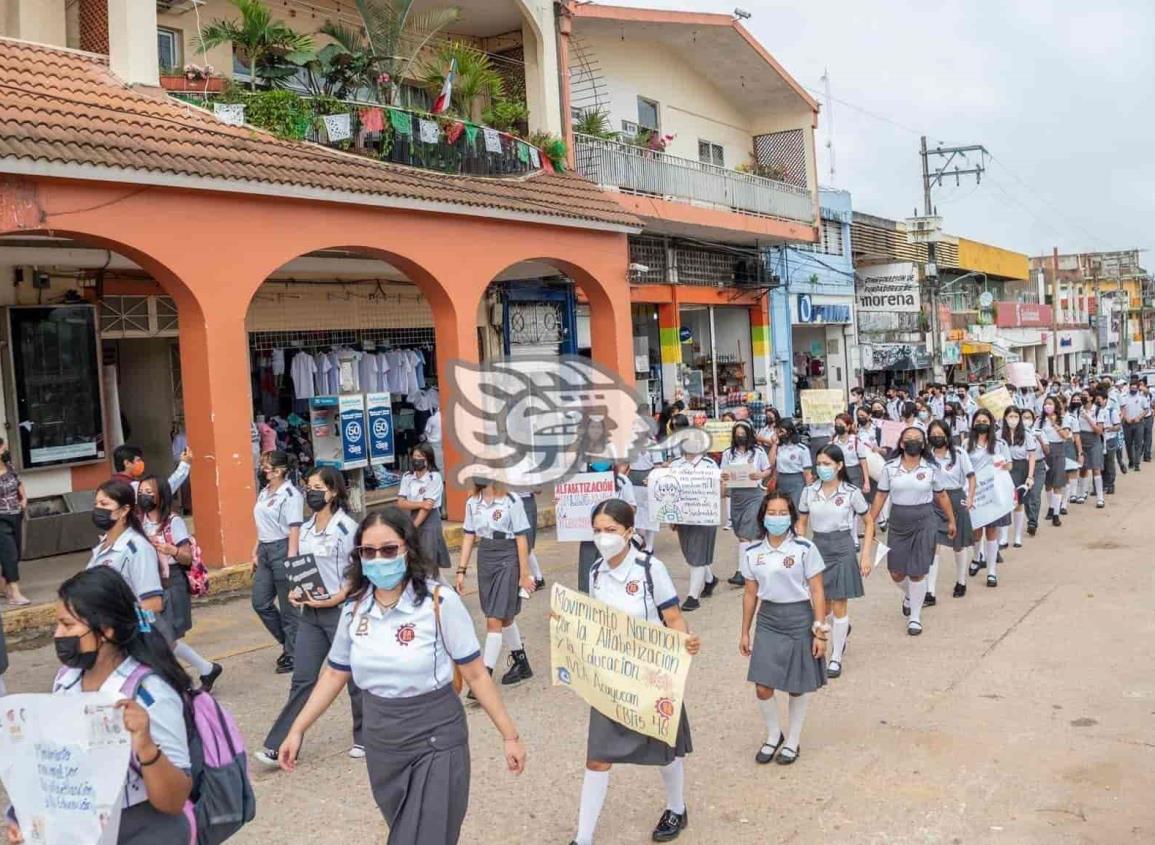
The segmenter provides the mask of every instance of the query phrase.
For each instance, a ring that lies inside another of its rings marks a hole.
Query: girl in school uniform
[[[711,595],[719,582],[712,569],[716,543],[717,526],[707,525],[672,524],[671,529],[677,533],[681,553],[691,569],[688,595],[681,607],[682,612],[694,611],[700,607],[700,599]],[[690,446],[682,446],[682,454],[670,463],[670,468],[689,467],[717,467],[716,463],[705,453],[690,452]],[[685,427],[676,417],[673,425],[676,431]],[[680,421],[687,421],[682,415]]]
[[[1042,404],[1039,425],[1040,439],[1047,454],[1047,467],[1045,483],[1045,490],[1049,507],[1046,517],[1056,527],[1061,526],[1060,514],[1063,496],[1068,482],[1068,475],[1066,467],[1068,456],[1068,446],[1074,447],[1075,441],[1072,425],[1075,421],[1067,414],[1062,397],[1056,394],[1045,397]]]
[[[1024,497],[1027,531],[1028,536],[1036,536],[1041,505],[1041,499],[1045,480],[1049,470],[1045,462],[1046,457],[1045,446],[1038,424],[1037,412],[1030,409],[1024,409],[1022,416],[1023,426],[1034,435],[1035,447],[1034,453],[1035,461],[1034,481]],[[1040,408],[1042,404],[1041,397],[1037,397],[1041,400],[1036,403]]]
[[[173,650],[177,658],[184,661],[193,668],[200,680],[202,690],[209,692],[223,671],[222,665],[207,660],[182,639],[192,628],[192,606],[187,573],[193,562],[191,537],[184,519],[172,513],[173,495],[168,482],[153,475],[147,475],[140,479],[136,500],[143,532],[156,550],[165,591],[163,615],[173,639]]]
[[[526,753],[517,731],[482,660],[472,621],[458,594],[426,576],[430,569],[422,558],[415,528],[405,512],[393,507],[368,514],[356,532],[347,580],[350,598],[343,607],[327,666],[278,751],[280,764],[287,771],[293,771],[304,736],[351,680],[362,692],[366,758],[371,792],[389,828],[389,845],[456,845],[470,797],[470,754],[467,719],[453,683],[455,664],[501,736],[508,770],[518,775],[524,770]]]
[[[254,512],[258,538],[253,554],[253,581],[251,599],[252,607],[266,628],[282,647],[282,654],[277,658],[275,671],[279,674],[292,673],[296,626],[299,616],[288,601],[289,585],[284,565],[286,558],[298,556],[300,527],[303,522],[304,499],[289,478],[295,462],[287,452],[273,451],[261,455],[261,473],[266,482],[257,497]]]
[[[632,484],[627,474],[629,465],[623,462],[615,465],[611,460],[599,459],[590,462],[587,468],[588,472],[606,472],[612,470],[615,489],[615,496],[625,501],[636,510],[637,502]],[[581,541],[579,545],[578,578],[578,589],[584,593],[589,593],[589,573],[599,555],[596,545],[591,541]]]
[[[778,444],[775,455],[775,464],[777,483],[776,489],[788,493],[797,509],[803,489],[813,482],[812,460],[809,448],[801,444],[799,435],[792,419],[783,419],[778,426]]]
[[[907,427],[899,437],[900,454],[886,464],[877,484],[877,494],[866,524],[866,532],[861,552],[861,564],[864,569],[873,565],[875,522],[885,503],[893,498],[889,521],[887,567],[893,581],[903,593],[902,614],[909,617],[907,631],[910,636],[922,634],[921,612],[927,589],[926,577],[934,560],[938,527],[933,504],[937,503],[947,522],[947,537],[953,539],[956,529],[953,506],[935,470],[935,461],[928,449],[925,432],[916,427]]]
[[[805,536],[808,529],[813,529],[813,542],[825,563],[823,574],[823,593],[832,615],[832,646],[827,669],[828,677],[837,678],[841,673],[843,654],[850,628],[848,601],[864,596],[863,578],[869,575],[870,569],[863,570],[857,556],[855,524],[869,509],[861,490],[849,480],[843,449],[833,442],[820,450],[816,460],[817,481],[803,490],[799,511],[798,536]]]
[[[660,461],[661,457],[658,451],[658,442],[652,435],[647,441],[644,448],[638,452],[629,465],[628,476],[632,486],[635,500],[648,495],[647,489],[649,476]],[[645,551],[652,553],[658,532],[656,529],[640,529],[635,531],[635,536],[641,539]]]
[[[261,750],[253,757],[266,768],[279,767],[277,752],[317,684],[327,656],[335,641],[344,603],[349,591],[346,575],[353,553],[358,525],[347,512],[347,490],[342,473],[331,466],[313,469],[307,480],[305,497],[312,514],[302,527],[300,537],[300,554],[312,556],[329,599],[312,599],[296,589],[290,593],[289,600],[299,613],[293,676],[288,698],[265,739]],[[362,703],[360,690],[350,681],[347,686],[352,711],[353,743],[348,756],[358,760],[365,756],[362,734]]]
[[[481,609],[486,619],[486,635],[483,656],[484,667],[491,675],[497,663],[504,642],[510,652],[510,668],[501,679],[504,685],[516,684],[533,676],[516,620],[521,608],[520,588],[531,594],[534,590],[534,580],[528,569],[528,520],[520,497],[509,493],[500,483],[479,478],[475,483],[475,493],[467,500],[462,547],[456,582],[458,592],[463,592],[469,561],[476,546],[478,554],[478,586]],[[475,697],[472,687],[469,696]]]
[[[759,535],[757,524],[757,512],[763,497],[764,484],[773,472],[768,456],[764,449],[756,444],[752,426],[744,421],[733,425],[731,436],[731,447],[722,453],[722,479],[730,506],[731,524],[738,542],[738,558],[735,573],[728,581],[733,586],[743,586],[745,582],[740,572],[742,557],[748,544],[756,541]],[[745,482],[756,481],[758,486],[730,486],[730,482],[740,478]]]
[[[654,841],[663,842],[674,840],[687,825],[688,817],[684,795],[684,757],[693,750],[690,729],[684,707],[674,745],[649,737],[613,721],[591,707],[587,739],[586,766],[582,789],[577,834],[571,845],[592,845],[596,825],[608,790],[610,771],[614,764],[658,766],[667,792],[667,806],[651,836]],[[634,509],[622,499],[611,499],[600,503],[593,509],[592,520],[599,555],[591,574],[590,596],[632,616],[688,634],[687,623],[679,610],[677,593],[665,565],[650,554],[638,549],[633,541]],[[699,637],[691,634],[686,645],[688,654],[696,655],[700,647]]]
[[[981,407],[972,417],[971,430],[967,446],[967,451],[976,474],[989,465],[1000,471],[1010,471],[1011,463],[1010,450],[1006,443],[998,438],[993,413]],[[997,566],[1000,554],[999,550],[998,529],[1010,524],[1012,515],[1008,513],[974,532],[973,538],[976,545],[983,543],[985,537],[984,559],[972,562],[969,571],[972,578],[981,568],[988,568],[987,587],[998,587]]]
[[[1099,391],[1093,395],[1090,404],[1082,404],[1079,415],[1079,430],[1084,460],[1080,475],[1077,502],[1081,504],[1086,498],[1088,490],[1087,475],[1091,475],[1098,508],[1105,508],[1103,472],[1105,460],[1105,448],[1104,439],[1111,416],[1108,404],[1107,392]]]
[[[53,695],[74,695],[98,690],[118,697],[117,711],[131,739],[131,757],[125,771],[118,776],[125,782],[119,798],[121,809],[117,845],[166,845],[189,842],[190,828],[182,809],[192,790],[191,765],[185,716],[191,694],[189,678],[180,666],[160,631],[140,620],[140,603],[125,580],[100,566],[71,576],[58,589],[54,638],[57,657],[63,665],[53,684]],[[8,819],[8,842],[19,843],[31,838],[31,820]]]
[[[1005,412],[1003,421],[1002,438],[1009,448],[1011,462],[1011,475],[1016,488],[1024,488],[1024,492],[1012,512],[1013,544],[1014,548],[1021,548],[1023,531],[1026,520],[1025,504],[1026,492],[1032,489],[1035,479],[1037,442],[1033,433],[1025,424],[1023,419],[1024,409],[1013,406]]]
[[[799,518],[789,495],[780,490],[769,493],[760,507],[759,520],[762,526],[762,541],[748,549],[743,562],[743,574],[747,579],[743,601],[739,652],[750,659],[747,680],[755,684],[755,693],[767,728],[766,739],[755,756],[756,763],[766,765],[776,758],[780,765],[792,765],[800,755],[800,739],[810,695],[826,683],[825,652],[830,627],[825,621],[826,612],[823,584],[824,560],[818,548],[794,532]],[[790,695],[788,728],[785,734],[781,731],[776,690]],[[756,635],[751,646],[750,629],[757,611]]]
[[[936,504],[935,512],[938,522],[937,545],[939,549],[952,549],[954,556],[956,579],[953,595],[956,599],[965,596],[967,587],[967,569],[970,559],[973,541],[969,510],[974,499],[976,484],[973,467],[967,451],[955,447],[955,438],[948,423],[942,420],[935,420],[928,426],[927,437],[936,465],[935,472],[950,501],[956,529],[953,537],[946,532],[949,524],[946,513]],[[936,605],[936,588],[938,569],[937,553],[929,573],[925,606]]]
[[[757,433],[757,442],[769,453],[779,443],[778,434],[778,428],[781,417],[777,409],[771,407],[767,407],[765,413],[765,424]]]
[[[535,552],[538,514],[536,495],[541,492],[540,488],[524,490],[518,493],[525,511],[529,530],[527,537],[528,556],[527,561],[530,572],[534,579],[536,590],[541,590],[545,585],[544,575]]]
[[[87,569],[105,566],[114,570],[126,581],[142,608],[157,615],[157,626],[171,642],[171,633],[162,615],[164,607],[164,589],[161,581],[159,561],[156,550],[145,534],[136,509],[136,496],[131,484],[118,480],[109,480],[96,489],[92,514],[93,524],[104,533],[91,555]]]
[[[861,491],[865,497],[870,491],[871,483],[864,462],[871,449],[871,440],[864,438],[855,426],[853,418],[848,414],[844,413],[837,416],[834,423],[834,436],[831,442],[839,447],[844,457],[844,466],[847,482]]]
[[[451,562],[442,527],[441,512],[444,489],[444,484],[435,459],[432,447],[424,443],[414,447],[410,453],[411,471],[403,474],[399,488],[397,506],[410,514],[417,531],[423,559],[430,562],[434,568],[430,573],[431,577],[438,578],[438,570],[450,568]]]
[[[1076,460],[1078,467],[1068,469],[1067,479],[1058,513],[1065,516],[1068,512],[1067,505],[1071,500],[1082,505],[1086,497],[1086,486],[1082,471],[1088,464],[1088,455],[1085,451],[1081,428],[1084,409],[1089,409],[1091,404],[1088,393],[1076,391],[1072,394],[1065,419],[1073,435],[1067,446],[1067,457]]]

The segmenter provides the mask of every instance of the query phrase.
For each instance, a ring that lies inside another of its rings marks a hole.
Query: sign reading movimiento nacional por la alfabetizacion
[[[917,265],[911,261],[886,264],[856,268],[856,304],[859,312],[920,312],[920,290]]]

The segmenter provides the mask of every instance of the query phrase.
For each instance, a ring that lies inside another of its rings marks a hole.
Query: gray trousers
[[[288,600],[290,586],[284,565],[288,552],[288,539],[267,543],[260,543],[258,547],[258,564],[253,581],[251,599],[252,607],[266,628],[282,647],[286,656],[293,657],[296,631],[299,616]]]
[[[1142,421],[1123,423],[1123,430],[1129,467],[1138,469],[1142,454],[1142,442],[1144,425]]]
[[[1024,500],[1024,507],[1028,527],[1038,527],[1042,493],[1045,486],[1046,474],[1040,461],[1036,466],[1034,485],[1028,492]]]
[[[288,699],[266,737],[263,747],[275,752],[284,741],[295,719],[303,708],[316,684],[334,640],[341,615],[341,606],[317,609],[307,607],[301,608],[295,643],[294,670]],[[353,720],[353,744],[362,746],[362,707],[361,692],[350,679],[347,685]]]
[[[1153,427],[1155,427],[1155,417],[1148,417],[1142,422],[1143,428],[1143,462],[1150,462],[1152,457],[1152,441]]]

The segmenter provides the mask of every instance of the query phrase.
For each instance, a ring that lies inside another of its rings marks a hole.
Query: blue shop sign
[[[368,467],[368,449],[366,433],[365,408],[363,395],[353,395],[341,396],[339,400],[341,445],[344,470]]]
[[[798,294],[796,316],[795,322],[805,324],[844,324],[851,322],[851,309],[849,304],[814,303],[812,296],[808,294]]]
[[[394,431],[390,393],[371,393],[366,396],[369,431],[369,459],[372,464],[392,463],[395,458]]]

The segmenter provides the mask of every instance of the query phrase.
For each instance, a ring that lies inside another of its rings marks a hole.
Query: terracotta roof
[[[209,180],[203,187],[228,190],[228,181],[247,191],[279,195],[278,185],[318,192],[334,192],[335,201],[372,202],[376,197],[409,200],[428,208],[444,203],[447,210],[516,216],[536,215],[548,222],[640,227],[640,223],[594,184],[575,174],[542,173],[528,177],[492,178],[447,175],[368,159],[307,143],[282,140],[250,127],[231,127],[204,111],[146,89],[130,87],[111,74],[105,57],[0,37],[0,172],[11,171],[14,160],[46,165],[37,172],[51,174],[51,164],[104,168],[140,172],[178,178],[193,188],[197,178]]]

